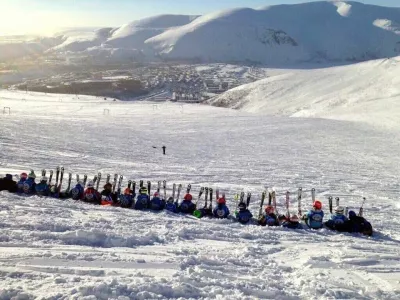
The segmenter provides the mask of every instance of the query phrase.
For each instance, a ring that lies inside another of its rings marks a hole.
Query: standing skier
[[[36,176],[33,170],[32,170],[28,176],[27,180],[24,182],[23,187],[23,192],[26,194],[33,194],[37,191],[35,189],[36,185],[35,180]]]
[[[184,197],[184,199],[179,206],[179,210],[181,213],[188,214],[194,214],[192,213],[196,210],[196,206],[192,201],[193,197],[192,196],[190,193],[187,193]]]
[[[10,191],[8,192],[13,193],[17,192],[17,184],[13,179],[11,174],[6,174],[6,176],[2,179],[0,179],[0,191],[5,190]]]
[[[346,216],[344,214],[344,207],[342,206],[338,206],[335,208],[335,212],[336,213],[332,214],[331,219],[324,223],[329,228],[333,230],[342,231],[348,231],[346,227],[346,223],[348,220]]]
[[[214,209],[213,212],[213,216],[216,218],[221,218],[219,219],[227,218],[230,214],[229,208],[228,208],[226,204],[226,199],[223,197],[221,197],[217,199],[217,205]]]
[[[139,210],[147,209],[149,206],[150,199],[148,193],[148,191],[146,187],[142,186],[139,190],[139,194],[136,200],[134,207],[134,209]]]
[[[313,209],[307,212],[307,214],[303,216],[304,221],[306,222],[307,226],[313,229],[319,229],[323,227],[323,221],[324,213],[322,210],[322,204],[320,201],[316,200],[313,204]]]
[[[18,193],[22,193],[24,192],[23,190],[23,186],[28,177],[27,173],[24,172],[20,174],[20,178],[17,184],[17,187]]]
[[[160,198],[160,196],[159,192],[155,192],[152,199],[151,198],[150,205],[150,209],[155,210],[163,210],[165,208],[166,202],[165,200]]]
[[[91,179],[87,184],[87,187],[83,195],[83,199],[81,199],[85,202],[95,204],[101,204],[101,196],[99,192],[95,190],[94,183]]]
[[[303,226],[300,224],[299,219],[297,215],[292,215],[281,225],[285,228],[294,229],[303,229]]]
[[[40,183],[36,185],[35,190],[37,195],[46,197],[49,196],[50,192],[50,189],[48,183],[47,185],[47,180],[48,180],[46,176],[42,176],[40,180]]]
[[[258,221],[259,225],[264,226],[279,226],[280,224],[278,217],[275,213],[274,208],[272,205],[267,205],[265,208],[265,213],[260,217]]]
[[[236,217],[237,220],[242,224],[246,224],[250,221],[253,216],[251,212],[247,209],[247,207],[246,203],[242,202],[238,204],[239,211],[235,213]]]

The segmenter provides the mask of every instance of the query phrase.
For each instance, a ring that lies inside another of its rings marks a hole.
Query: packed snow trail
[[[265,186],[275,187],[278,193],[278,209],[283,210],[284,192],[288,189],[293,192],[291,206],[295,209],[295,190],[300,186],[304,188],[303,210],[308,209],[311,203],[310,189],[314,186],[327,211],[327,195],[341,196],[341,204],[357,209],[366,195],[365,215],[377,231],[374,237],[336,233],[325,229],[318,231],[244,226],[229,220],[196,219],[189,216],[93,206],[68,200],[18,196],[0,192],[1,222],[0,247],[0,299],[9,299],[14,296],[49,299],[139,299],[191,298],[204,299],[311,299],[351,298],[360,299],[396,299],[400,297],[400,217],[398,201],[399,181],[399,133],[395,131],[382,131],[357,123],[315,119],[275,118],[198,105],[108,102],[99,98],[0,92],[0,103],[11,107],[11,115],[1,115],[0,173],[18,173],[32,168],[38,171],[64,165],[66,172],[94,175],[98,172],[123,174],[128,179],[156,181],[166,179],[170,189],[173,182],[186,184],[191,182],[194,196],[201,185],[208,185],[226,192],[229,206],[233,209],[233,195],[243,189],[253,193],[252,211],[256,214],[261,193]],[[152,147],[166,144],[167,155]],[[103,115],[104,109],[110,109],[110,115]]]

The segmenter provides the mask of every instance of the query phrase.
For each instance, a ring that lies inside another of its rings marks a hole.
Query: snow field
[[[398,200],[399,132],[385,131],[360,123],[330,120],[277,117],[198,105],[110,102],[97,97],[53,95],[0,91],[0,106],[11,106],[11,114],[0,115],[0,173],[15,173],[32,168],[38,173],[42,168],[51,169],[63,164],[67,172],[93,175],[98,172],[125,175],[124,184],[128,179],[157,181],[166,179],[171,189],[172,183],[192,184],[195,199],[200,186],[208,185],[226,192],[230,209],[234,210],[233,195],[243,189],[253,193],[252,213],[257,214],[260,194],[265,187],[275,187],[278,193],[279,210],[283,209],[284,192],[288,189],[292,192],[293,213],[297,204],[294,199],[297,186],[304,188],[303,210],[311,205],[310,189],[314,187],[327,209],[327,195],[341,196],[341,204],[358,209],[363,195],[368,198],[364,213],[377,231],[374,237],[336,233],[325,229],[319,231],[243,226],[230,220],[197,219],[188,216],[92,206],[81,203],[0,193],[0,277],[0,299],[122,299],[344,299],[397,299],[400,295],[400,228]],[[162,156],[161,145],[167,145],[167,156]],[[103,115],[105,109],[109,109],[109,115]]]

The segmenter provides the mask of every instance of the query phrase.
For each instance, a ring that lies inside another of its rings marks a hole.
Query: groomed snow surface
[[[142,102],[109,102],[96,97],[53,95],[0,91],[0,105],[11,107],[11,115],[0,114],[0,173],[14,173],[32,168],[38,171],[64,165],[67,171],[80,174],[119,173],[136,180],[167,180],[170,188],[173,182],[185,184],[192,183],[194,196],[203,184],[227,192],[228,202],[233,211],[233,194],[245,190],[253,193],[252,211],[256,214],[260,195],[265,186],[275,187],[278,192],[279,209],[283,212],[283,194],[288,188],[293,194],[300,185],[305,190],[303,210],[311,206],[309,190],[314,186],[317,190],[317,197],[326,205],[328,195],[339,196],[343,205],[358,209],[363,195],[368,198],[364,214],[372,223],[376,232],[373,237],[338,233],[323,229],[318,231],[244,226],[230,220],[195,219],[189,216],[92,206],[73,201],[21,196],[0,192],[0,299],[299,299],[400,299],[400,250],[399,175],[400,131],[378,129],[362,123],[321,119],[276,117],[202,105],[157,104]],[[167,155],[163,156],[159,147],[163,145],[167,145]],[[293,213],[297,203],[292,200]],[[109,109],[109,115],[104,115],[104,109]]]

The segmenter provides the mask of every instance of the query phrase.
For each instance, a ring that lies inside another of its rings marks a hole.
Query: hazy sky
[[[305,2],[308,1],[288,0],[0,0],[0,35],[13,34],[40,33],[51,33],[64,27],[101,26],[119,26],[134,20],[153,15],[170,13],[173,14],[204,14],[212,11],[236,7],[251,7],[256,8],[261,6],[277,4],[289,4]],[[400,7],[400,0],[360,0],[361,3]]]

